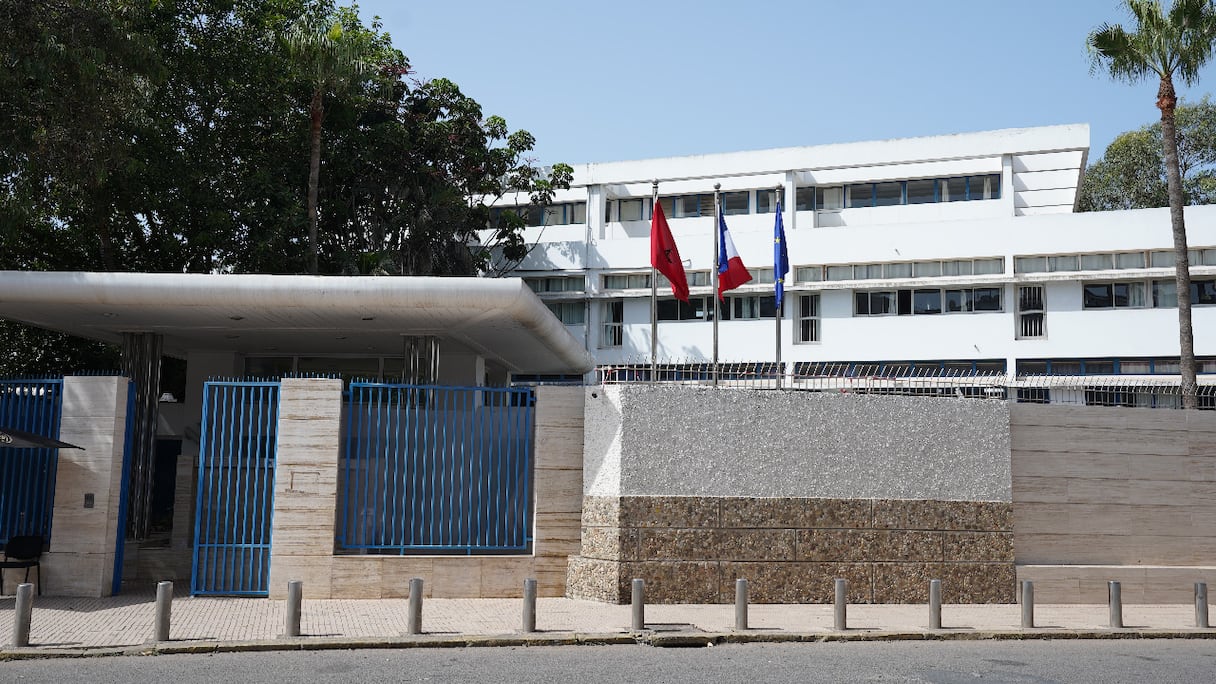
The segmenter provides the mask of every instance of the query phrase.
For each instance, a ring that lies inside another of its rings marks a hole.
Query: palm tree
[[[361,32],[345,30],[340,17],[329,15],[307,15],[294,22],[287,34],[287,46],[312,87],[312,93],[309,106],[310,126],[310,160],[307,201],[310,248],[310,273],[318,274],[317,196],[318,192],[322,124],[325,114],[325,95],[349,88],[370,66],[370,45]]]
[[[1184,408],[1197,408],[1197,389],[1191,311],[1191,295],[1188,250],[1183,208],[1185,203],[1179,168],[1175,116],[1177,100],[1174,84],[1175,76],[1188,85],[1195,84],[1200,69],[1212,55],[1216,26],[1216,9],[1211,0],[1174,0],[1167,13],[1158,0],[1123,0],[1135,23],[1133,32],[1120,25],[1103,24],[1089,34],[1087,44],[1091,60],[1091,72],[1103,67],[1114,79],[1134,83],[1155,75],[1159,80],[1157,105],[1161,113],[1162,140],[1175,253],[1176,288],[1179,323],[1181,388]]]

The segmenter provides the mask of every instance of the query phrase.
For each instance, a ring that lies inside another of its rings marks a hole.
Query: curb
[[[474,635],[426,635],[372,638],[307,637],[246,641],[203,641],[150,643],[136,646],[65,649],[38,647],[0,649],[0,661],[43,659],[287,651],[382,649],[637,645],[665,648],[707,647],[726,644],[921,641],[1044,640],[1191,639],[1216,639],[1216,630],[1189,629],[1133,630],[1085,630],[1044,628],[1031,631],[1013,630],[977,630],[945,629],[938,631],[901,631],[853,630],[842,632],[763,632],[743,631],[721,632],[661,632]]]

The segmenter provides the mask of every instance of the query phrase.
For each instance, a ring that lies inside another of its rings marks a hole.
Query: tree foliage
[[[492,255],[523,258],[522,219],[512,216],[487,233],[488,203],[513,191],[542,206],[569,181],[569,167],[559,164],[544,172],[528,157],[535,140],[525,131],[512,131],[446,79],[412,79],[407,60],[376,21],[364,25],[356,10],[323,0],[0,0],[0,269],[250,273],[309,273],[311,243],[317,246],[317,269],[321,274],[470,275],[487,271]],[[358,68],[339,69],[327,56],[308,51],[291,31],[307,26],[326,27],[321,37],[357,47]],[[62,343],[43,334],[0,323],[0,338],[7,349],[45,342],[49,349]],[[313,118],[319,110],[325,123],[325,151],[318,156],[318,181],[309,184]],[[316,192],[316,242],[309,242],[309,186]],[[0,359],[0,373],[23,370],[10,356]],[[81,350],[61,349],[64,360]]]
[[[1088,166],[1081,193],[1079,211],[1105,211],[1169,206],[1169,201],[1160,122],[1118,135],[1107,148],[1103,156]],[[1182,180],[1185,205],[1216,204],[1216,106],[1206,97],[1197,104],[1180,103],[1176,111],[1179,168]]]

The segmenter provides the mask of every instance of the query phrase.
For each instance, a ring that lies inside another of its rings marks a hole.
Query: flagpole
[[[775,313],[776,333],[775,337],[776,383],[777,389],[781,389],[783,382],[782,355],[782,307],[784,299],[784,287],[782,287],[782,296],[781,301],[775,301]],[[779,272],[781,268],[779,255],[781,245],[775,245],[774,274],[776,280],[783,278],[783,274]],[[779,221],[783,207],[782,202],[783,186],[779,185],[775,189],[776,209]],[[778,238],[783,240],[784,236]]]
[[[716,388],[719,378],[718,359],[719,351],[719,343],[718,324],[721,311],[719,294],[720,242],[720,218],[720,183],[714,183],[714,227],[712,232],[714,239],[714,256],[711,271],[713,275],[712,282],[712,294],[711,298],[713,306],[712,325],[713,333],[712,356],[712,383]]]
[[[657,380],[657,274],[655,265],[652,258],[650,277],[651,286],[650,319],[651,337],[650,382],[654,384]],[[655,178],[652,182],[652,201],[651,205],[652,217],[652,225],[651,229],[653,242],[654,222],[654,207],[657,202],[659,181]]]

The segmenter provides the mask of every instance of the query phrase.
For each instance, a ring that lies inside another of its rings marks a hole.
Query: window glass
[[[896,291],[897,315],[908,315],[912,314],[912,290],[905,289]]]
[[[815,342],[819,341],[819,319],[810,318],[800,320],[799,327],[800,342]]]
[[[804,317],[813,316],[818,316],[819,304],[819,295],[804,295],[800,297],[800,316]]]
[[[686,279],[687,283],[690,287],[701,286],[710,286],[710,273],[707,271],[688,271],[686,274]]]
[[[1192,293],[1192,304],[1197,305],[1205,305],[1216,304],[1216,280],[1202,280],[1200,281],[1192,281],[1191,287]]]
[[[866,265],[859,265],[855,267],[855,274],[858,279],[881,279],[883,276],[883,264],[868,264]]]
[[[1112,291],[1113,305],[1120,308],[1129,307],[1140,307],[1144,306],[1144,284],[1137,282],[1130,282],[1128,283],[1116,283],[1112,284]]]
[[[759,318],[774,318],[776,315],[776,301],[775,296],[758,296]]]
[[[932,203],[936,201],[935,188],[935,180],[931,179],[920,179],[918,180],[910,180],[906,182],[907,192],[907,204],[913,204]]]
[[[1002,292],[1001,288],[976,288],[972,291],[973,303],[973,307],[975,311],[1002,311],[1001,296]]]
[[[1000,195],[1000,174],[990,174],[981,176],[971,176],[968,180],[968,196],[970,200],[999,199]]]
[[[1047,362],[1043,361],[1029,361],[1019,360],[1017,363],[1017,373],[1019,376],[1028,375],[1047,375]]]
[[[945,290],[945,310],[949,312],[968,312],[972,310],[971,290]]]
[[[756,213],[773,213],[775,209],[777,194],[775,190],[756,190]]]
[[[941,263],[937,261],[928,261],[924,262],[914,262],[914,275],[917,277],[933,277],[942,275],[941,268]]]
[[[885,183],[878,183],[875,187],[875,206],[892,206],[902,204],[902,188],[903,184],[900,182],[889,182]]]
[[[1174,280],[1155,280],[1152,285],[1153,293],[1153,306],[1160,308],[1171,308],[1177,306],[1176,283]]]
[[[1145,268],[1145,258],[1143,252],[1126,252],[1124,253],[1119,253],[1115,255],[1116,262],[1115,266],[1119,269]]]
[[[829,265],[827,268],[827,281],[851,280],[853,276],[853,269],[851,265]]]
[[[749,271],[753,277],[753,281],[748,284],[770,284],[774,282],[774,268],[757,268]]]
[[[869,207],[874,205],[874,186],[871,184],[858,184],[848,186],[847,207]]]
[[[1202,257],[1201,264],[1207,266],[1216,265],[1216,249],[1204,249],[1202,252]]]
[[[991,258],[987,259],[978,259],[974,261],[974,271],[975,275],[1003,274],[1005,270],[1003,258]]]
[[[1061,255],[1048,257],[1048,270],[1053,272],[1068,271],[1075,271],[1079,270],[1079,260],[1077,255]]]
[[[1084,308],[1109,308],[1113,306],[1113,296],[1111,283],[1094,283],[1084,285],[1083,304]]]
[[[967,199],[966,190],[966,177],[938,179],[939,197],[939,201],[943,202],[962,201]]]
[[[1015,257],[1015,273],[1035,273],[1047,271],[1047,257],[1037,256],[1039,257]]]
[[[525,218],[525,222],[528,227],[535,227],[543,225],[543,221],[545,217],[545,213],[540,207],[532,206],[523,209],[526,213]]]
[[[942,261],[942,276],[972,275],[973,271],[973,262],[969,260]]]
[[[1114,361],[1089,360],[1084,362],[1084,373],[1088,375],[1107,375],[1114,374]]]
[[[675,217],[697,217],[701,215],[700,210],[700,200],[698,195],[687,195],[678,197],[675,206]]]
[[[870,292],[870,311],[871,315],[895,313],[896,293],[890,291]]]
[[[722,193],[721,197],[723,212],[726,215],[733,215],[748,214],[750,210],[749,192],[745,191],[739,192],[726,192]]]
[[[551,302],[546,305],[564,325],[580,325],[585,323],[585,308],[582,302]]]
[[[562,225],[566,223],[565,214],[566,205],[562,204],[549,205],[544,210],[543,225],[547,226],[558,225]]]
[[[869,293],[865,292],[855,292],[855,315],[870,315]]]
[[[586,224],[586,202],[577,202],[572,205],[572,214],[570,223],[577,224]]]
[[[640,199],[619,200],[619,221],[635,221],[642,220],[644,201]],[[668,208],[664,207],[665,211]]]
[[[1131,361],[1125,360],[1120,362],[1120,374],[1146,374],[1151,372],[1151,363],[1148,361]]]
[[[823,269],[819,266],[811,266],[807,267],[799,267],[795,269],[795,277],[798,282],[819,282],[823,280]]]
[[[885,264],[885,272],[887,278],[907,278],[912,277],[912,263],[907,262],[903,263],[893,263]]]
[[[795,195],[796,207],[796,211],[809,211],[815,208],[816,189],[813,187],[801,187],[796,189]]]
[[[1081,270],[1110,270],[1113,266],[1112,254],[1088,254],[1086,255],[1081,255]]]
[[[844,205],[844,188],[840,186],[822,187],[816,188],[815,203],[816,209],[823,210],[833,210],[842,209]]]
[[[941,295],[941,291],[936,289],[917,289],[914,294],[913,310],[917,314],[938,314],[942,312]]]
[[[1180,363],[1178,360],[1162,359],[1154,360],[1153,367],[1153,372],[1157,374],[1161,374],[1176,373],[1180,372]]]
[[[1175,263],[1174,255],[1173,251],[1154,251],[1150,253],[1150,266],[1154,268],[1167,268],[1174,267]]]

